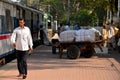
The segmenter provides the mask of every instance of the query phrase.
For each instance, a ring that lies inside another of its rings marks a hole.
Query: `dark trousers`
[[[27,61],[28,51],[22,51],[16,50],[17,64],[18,69],[19,73],[19,74],[23,74],[27,75]]]
[[[53,43],[52,48],[52,53],[55,54],[56,54],[56,50],[57,46],[54,45],[56,44],[60,41],[57,39],[52,39],[52,45]]]

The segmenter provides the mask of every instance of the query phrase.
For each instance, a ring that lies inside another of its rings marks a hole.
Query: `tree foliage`
[[[30,3],[33,4],[38,4],[40,7],[43,6],[41,7],[45,9],[43,10],[49,13],[54,17],[52,18],[56,18],[57,15],[57,20],[60,22],[66,22],[69,16],[70,21],[74,24],[76,21],[83,25],[90,25],[97,22],[98,18],[100,20],[98,21],[103,21],[103,20],[106,15],[106,10],[108,10],[112,11],[113,15],[115,11],[116,13],[117,8],[116,5],[118,0],[27,0],[32,2]],[[70,3],[67,2],[70,1]]]

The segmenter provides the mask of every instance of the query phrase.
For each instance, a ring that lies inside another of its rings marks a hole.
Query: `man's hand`
[[[13,43],[13,45],[16,49],[16,43]]]
[[[30,56],[33,50],[33,48],[29,48],[29,54]]]
[[[29,48],[29,51],[33,51],[33,48]]]

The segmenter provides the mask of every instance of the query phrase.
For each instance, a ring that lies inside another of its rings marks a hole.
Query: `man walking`
[[[24,80],[27,76],[27,62],[28,50],[31,50],[29,51],[33,50],[32,46],[33,48],[33,43],[30,30],[29,28],[25,26],[25,22],[24,19],[19,19],[19,27],[14,30],[12,34],[11,39],[12,43],[16,50],[17,64],[18,69],[19,73],[18,77],[21,77],[21,75]]]

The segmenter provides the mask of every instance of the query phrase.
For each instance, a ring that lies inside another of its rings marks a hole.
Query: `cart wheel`
[[[67,57],[70,59],[75,59],[79,58],[80,54],[80,49],[75,45],[70,45],[72,46],[68,47],[67,52]]]
[[[89,58],[93,56],[93,51],[91,50],[88,50],[84,51],[83,55],[85,58]]]

